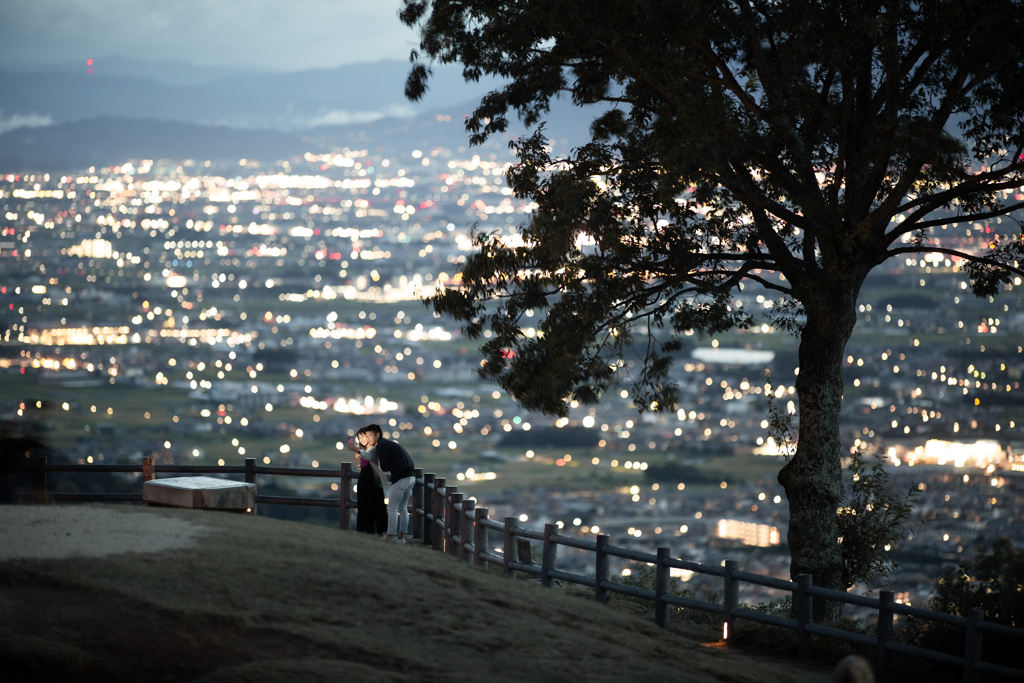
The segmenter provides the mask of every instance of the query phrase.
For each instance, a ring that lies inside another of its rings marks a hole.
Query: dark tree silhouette
[[[774,292],[773,324],[799,336],[799,439],[797,452],[779,474],[792,512],[788,534],[793,573],[811,573],[817,585],[844,590],[836,511],[842,495],[839,430],[844,349],[856,323],[856,301],[867,274],[889,259],[936,253],[960,260],[976,296],[993,296],[1019,274],[1024,247],[1019,233],[995,237],[981,252],[953,248],[940,227],[1003,216],[1023,206],[1012,199],[1024,171],[1023,7],[1019,0],[940,0],[853,2],[841,0],[637,0],[406,0],[400,19],[420,32],[405,93],[414,100],[425,93],[433,63],[462,62],[467,80],[497,75],[507,84],[485,96],[465,124],[474,144],[507,129],[510,114],[532,127],[542,121],[553,97],[568,97],[576,105],[604,105],[591,127],[591,140],[564,158],[553,158],[540,125],[532,136],[514,143],[520,160],[508,173],[515,195],[532,198],[538,207],[520,231],[521,243],[487,233],[477,235],[478,252],[466,261],[459,286],[430,299],[435,311],[455,317],[471,338],[492,329],[483,370],[527,408],[565,415],[570,400],[591,404],[623,374],[623,349],[643,347],[642,371],[630,379],[639,409],[672,410],[679,396],[666,374],[683,331],[714,333],[753,321],[732,296],[749,281]],[[519,323],[529,308],[543,313],[538,335],[526,337]],[[818,619],[838,616],[837,603],[815,605]]]

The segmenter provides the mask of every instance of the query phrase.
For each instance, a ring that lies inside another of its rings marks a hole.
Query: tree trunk
[[[796,454],[780,472],[778,479],[786,491],[790,512],[788,539],[791,555],[791,576],[807,573],[812,575],[814,585],[845,592],[844,569],[838,539],[837,513],[842,497],[840,418],[843,396],[842,363],[846,345],[856,323],[856,301],[859,290],[857,283],[847,280],[834,287],[824,287],[817,292],[812,301],[804,301],[807,321],[801,335],[799,351],[799,374],[795,380],[799,403],[799,438]],[[836,620],[842,613],[842,602],[814,599],[814,617],[815,622]]]

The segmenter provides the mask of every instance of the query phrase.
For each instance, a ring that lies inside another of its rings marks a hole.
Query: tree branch
[[[745,91],[735,78],[728,66],[709,45],[697,42],[696,47],[709,59],[722,76],[725,87],[736,96],[742,105],[746,109],[761,121],[768,123],[768,117],[766,113]]]
[[[950,219],[937,219],[929,221],[923,221],[916,224],[911,229],[890,233],[891,234],[901,235],[916,230],[929,228],[952,223],[960,223],[1002,216],[1018,209],[1024,208],[1024,201],[997,211],[980,214],[973,214],[965,216],[960,216]]]
[[[1024,276],[1024,269],[1000,262],[984,257],[953,249],[938,247],[931,247],[923,245],[919,247],[904,247],[886,251],[886,258],[908,253],[941,253],[962,258],[962,259],[1003,269],[1018,275]]]
[[[998,172],[988,172],[971,176],[969,180],[963,182],[953,188],[937,194],[924,195],[899,206],[894,213],[902,213],[919,206],[930,206],[922,211],[925,215],[938,207],[944,205],[961,196],[973,192],[996,191],[1006,189],[1016,189],[1022,186],[1024,180],[1020,177],[988,185],[978,186],[983,182],[987,180],[1005,177],[1015,171],[1024,171],[1024,163],[1016,163]]]

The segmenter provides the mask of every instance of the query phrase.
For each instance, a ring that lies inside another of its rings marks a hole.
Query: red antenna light
[[[88,66],[92,66],[93,64],[93,59],[89,58],[86,62]]]

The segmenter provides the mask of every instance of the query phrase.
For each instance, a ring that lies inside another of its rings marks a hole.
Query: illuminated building
[[[919,447],[907,453],[904,457],[908,464],[952,465],[956,467],[971,467],[984,469],[992,465],[999,465],[1007,460],[1007,454],[998,441],[990,440],[979,440],[973,443],[955,442],[933,439],[929,439],[923,447]]]
[[[67,253],[70,256],[76,256],[82,258],[113,258],[113,250],[111,242],[103,239],[82,240],[81,244],[72,246],[68,248]]]
[[[780,535],[777,527],[769,525],[728,519],[722,519],[718,521],[717,532],[718,538],[741,541],[745,546],[768,547],[780,544]]]

